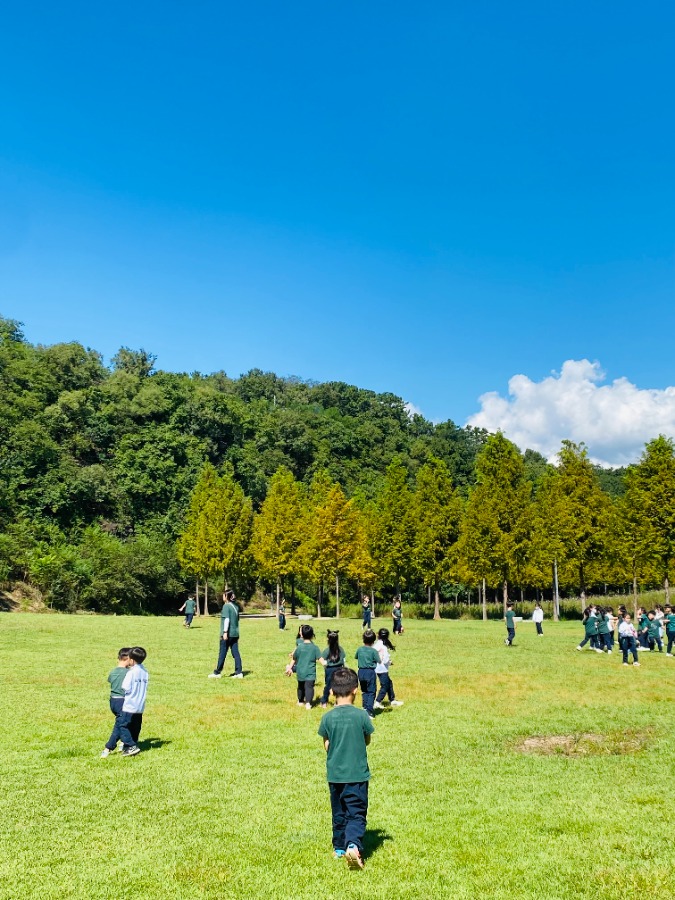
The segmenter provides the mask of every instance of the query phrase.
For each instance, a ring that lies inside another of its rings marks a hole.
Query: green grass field
[[[622,667],[620,657],[575,652],[581,625],[545,623],[545,638],[537,639],[531,622],[520,625],[515,648],[505,648],[501,624],[472,622],[409,622],[398,641],[392,677],[404,707],[379,714],[369,755],[372,773],[366,869],[355,873],[331,858],[329,805],[321,740],[316,734],[321,712],[296,707],[293,682],[282,671],[294,641],[295,622],[282,634],[273,620],[242,620],[241,651],[247,676],[241,681],[208,679],[217,651],[217,619],[198,620],[189,632],[175,619],[6,614],[0,618],[3,697],[1,760],[0,897],[5,898],[143,900],[250,898],[345,900],[408,898],[672,898],[675,894],[675,854],[673,850],[675,658],[643,653],[642,668]],[[134,643],[146,646],[151,679],[139,757],[98,758],[111,727],[106,678],[119,646]],[[350,657],[361,639],[359,621],[341,620],[341,637]],[[535,736],[552,753],[522,753],[521,741]],[[322,647],[327,622],[314,623]]]

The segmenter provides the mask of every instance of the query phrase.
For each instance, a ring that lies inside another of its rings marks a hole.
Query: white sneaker
[[[306,703],[305,705],[305,709],[307,710],[311,710],[312,708],[311,704],[310,703]]]
[[[220,678],[222,677],[222,673],[219,673],[213,672],[208,675],[208,678]]]
[[[243,679],[243,673],[232,673],[231,678]]]
[[[608,654],[612,654],[613,651],[610,649],[608,650],[607,651]]]
[[[396,706],[402,706],[404,703],[404,701],[394,700],[389,704],[393,707]]]
[[[121,753],[124,749],[124,745],[121,741],[117,746],[116,750]]]
[[[635,662],[634,661],[633,666],[639,667],[640,665],[640,663],[639,662]]]
[[[374,704],[374,708],[377,709],[384,709],[384,708],[383,704],[377,701],[375,701]]]
[[[106,746],[101,753],[101,755],[100,753],[101,758],[107,758],[110,754],[111,751]]]
[[[628,662],[624,662],[623,665],[625,666],[629,666],[629,663]]]
[[[666,653],[666,656],[672,658],[673,656],[674,655],[670,653]]]
[[[604,652],[602,650],[598,648],[594,648],[596,653],[600,653]]]
[[[577,651],[582,651],[584,647],[578,646],[576,648]]]

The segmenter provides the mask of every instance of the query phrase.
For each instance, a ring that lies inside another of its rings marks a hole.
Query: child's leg
[[[129,731],[133,739],[134,744],[137,744],[142,726],[143,714],[141,713],[133,713],[129,727]]]
[[[628,643],[626,638],[620,640],[620,643],[622,651],[622,662],[627,664],[628,660],[628,654],[629,648]]]
[[[381,701],[385,698],[387,691],[387,687],[386,682],[388,679],[387,673],[377,673],[377,678],[379,679],[380,687],[375,699],[377,703],[381,703]]]
[[[299,704],[304,702],[305,689],[305,685],[304,681],[297,680],[297,697]]]
[[[579,648],[580,648],[584,647],[591,639],[590,635],[585,635],[584,639],[578,644]]]
[[[314,697],[315,681],[313,680],[306,680],[304,683],[304,703],[312,705]]]
[[[539,635],[543,635],[543,630],[542,623],[537,621],[536,626],[537,634]]]
[[[121,697],[117,698],[110,698],[110,707],[111,711],[115,717],[115,721],[112,732],[105,746],[110,751],[114,750],[120,738],[119,722],[122,711],[122,707],[125,699]]]
[[[353,844],[362,852],[367,819],[368,803],[368,781],[359,783],[352,783],[343,785],[342,798],[342,803],[345,809],[345,835],[346,845]]]
[[[235,667],[235,674],[239,674],[242,673],[242,662],[238,646],[239,637],[228,639],[228,645],[234,661]]]
[[[667,637],[668,641],[667,648],[667,653],[671,654],[673,645],[675,641],[675,632],[667,632]]]
[[[135,746],[135,742],[129,727],[132,720],[133,715],[132,713],[123,711],[120,715],[119,720],[119,731],[121,739],[125,746],[126,747],[131,747]]]
[[[362,692],[362,698],[363,707],[369,715],[373,716],[376,684],[376,677],[374,669],[359,669],[359,678],[360,688]]]
[[[326,705],[328,701],[333,672],[334,672],[334,667],[330,666],[325,668],[325,683],[323,692],[321,698],[321,704]]]
[[[658,647],[659,652],[663,652],[663,644],[660,635],[657,635],[655,639],[656,644]]]
[[[329,787],[332,817],[332,841],[334,850],[345,850],[346,846],[345,828],[346,820],[345,808],[342,802],[342,794],[346,785],[333,783],[329,783]]]
[[[515,629],[511,628],[509,628],[508,630],[507,628],[509,646],[510,645],[512,645],[515,639]]]
[[[219,674],[222,672],[227,654],[228,648],[228,643],[225,639],[221,637],[219,645],[219,654],[217,664],[214,673]]]

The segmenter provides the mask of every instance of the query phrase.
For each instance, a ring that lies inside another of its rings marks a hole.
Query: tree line
[[[19,322],[0,318],[0,588],[27,585],[55,609],[161,613],[197,580],[213,588],[228,580],[247,598],[261,588],[330,609],[368,589],[388,597],[401,590],[406,600],[435,598],[436,606],[463,591],[528,592],[550,590],[557,576],[561,591],[582,592],[590,586],[665,583],[671,569],[668,531],[673,505],[666,470],[673,449],[666,439],[644,451],[655,470],[647,475],[645,460],[628,471],[600,469],[590,464],[583,448],[565,444],[557,467],[529,449],[523,454],[501,436],[447,422],[435,424],[410,413],[402,398],[337,382],[320,384],[254,370],[234,379],[220,371],[209,375],[157,371],[152,353],[122,347],[108,366],[97,352],[77,343],[34,345],[26,340]]]
[[[203,585],[217,575],[226,583],[263,580],[275,585],[277,606],[288,589],[293,604],[297,582],[314,594],[320,616],[327,588],[333,591],[335,615],[340,615],[341,582],[350,582],[352,597],[365,591],[391,597],[408,588],[408,596],[433,595],[434,618],[440,618],[441,593],[472,586],[478,589],[487,618],[487,590],[498,588],[504,606],[510,595],[536,591],[537,598],[550,590],[555,618],[559,615],[560,591],[574,592],[584,602],[588,588],[630,586],[636,599],[641,585],[663,585],[669,597],[670,573],[675,545],[675,452],[672,441],[661,436],[647,444],[641,460],[625,473],[625,493],[614,498],[603,490],[585,447],[564,441],[556,465],[546,465],[535,483],[527,477],[524,456],[500,433],[488,437],[476,460],[476,483],[463,498],[445,462],[432,456],[418,469],[412,485],[405,466],[397,458],[388,466],[380,491],[371,499],[358,492],[351,497],[322,470],[305,486],[282,466],[271,479],[268,492],[257,513],[229,470],[220,474],[207,465],[191,497],[186,527],[177,544],[181,567]]]

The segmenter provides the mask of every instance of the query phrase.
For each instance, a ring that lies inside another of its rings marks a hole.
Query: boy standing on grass
[[[507,604],[504,618],[506,623],[507,633],[507,637],[504,642],[508,646],[512,646],[515,638],[515,616],[513,608],[513,604],[510,600]]]
[[[112,732],[101,753],[101,758],[106,758],[116,747],[120,738],[119,722],[124,702],[125,693],[122,687],[129,663],[129,647],[119,649],[117,666],[110,672],[107,679],[110,685],[110,708],[115,718],[115,722]]]
[[[196,611],[196,602],[194,596],[190,596],[179,610],[179,612],[185,611],[184,627],[190,628]]]
[[[380,660],[379,652],[373,647],[377,636],[370,628],[363,632],[363,645],[357,649],[355,656],[358,664],[358,678],[362,696],[363,707],[370,719],[374,718],[374,703],[377,683],[376,678],[376,668]]]
[[[143,664],[147,656],[146,650],[141,647],[134,647],[129,650],[129,666],[122,685],[124,692],[124,701],[119,721],[119,733],[124,745],[122,756],[134,756],[141,752],[137,744],[142,724],[142,718],[146,699],[149,676]]]
[[[358,683],[358,676],[352,669],[340,668],[332,676],[331,689],[336,702],[332,710],[322,716],[318,732],[323,739],[327,757],[327,778],[329,785],[332,816],[332,842],[336,859],[345,857],[349,868],[361,869],[365,866],[362,857],[368,807],[368,784],[370,776],[366,749],[370,742],[374,727],[367,714],[354,706]]]

